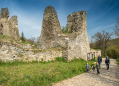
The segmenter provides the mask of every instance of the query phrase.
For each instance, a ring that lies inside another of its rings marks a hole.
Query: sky
[[[46,7],[50,5],[54,7],[57,13],[60,24],[60,26],[66,26],[67,22],[67,16],[72,13],[84,10],[82,11],[87,11],[87,30],[89,41],[90,43],[91,41],[91,36],[93,36],[96,32],[100,32],[103,30],[107,32],[113,32],[115,27],[116,21],[117,16],[118,18],[119,12],[119,0],[0,0],[0,9],[8,7],[8,9],[10,13],[10,19],[11,17],[12,16],[17,15],[18,19],[18,24],[19,34],[21,35],[22,32],[24,32],[25,37],[29,39],[29,38],[34,37],[36,38],[40,36],[42,28],[42,24],[44,11]]]

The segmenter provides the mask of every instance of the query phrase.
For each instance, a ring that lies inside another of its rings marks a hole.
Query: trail
[[[54,86],[119,86],[119,69],[116,63],[116,60],[114,59],[110,59],[110,66],[109,70],[106,69],[105,60],[105,58],[103,58],[102,61],[101,69],[100,70],[100,74],[97,74],[97,70],[93,71],[94,70],[90,70],[88,73],[84,73],[80,75],[76,76],[72,78],[61,81],[53,85]]]

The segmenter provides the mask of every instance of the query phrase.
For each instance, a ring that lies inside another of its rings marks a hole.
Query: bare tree
[[[107,44],[111,38],[112,34],[112,33],[107,32],[103,31],[102,32],[98,32],[92,37],[95,39],[96,43],[101,49],[102,52],[105,58],[106,54]]]
[[[31,40],[34,44],[35,42],[35,38],[33,37],[31,37]]]
[[[116,20],[116,23],[114,31],[117,37],[118,36],[119,38],[119,14]]]
[[[39,37],[36,38],[36,42],[38,45],[39,39]]]

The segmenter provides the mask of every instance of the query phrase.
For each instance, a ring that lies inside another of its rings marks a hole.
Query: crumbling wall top
[[[1,18],[9,18],[9,13],[8,8],[1,8]]]
[[[17,16],[12,16],[10,20],[11,21],[13,21],[15,25],[19,25],[18,24]]]
[[[17,16],[13,16],[12,15],[11,20],[17,20]]]

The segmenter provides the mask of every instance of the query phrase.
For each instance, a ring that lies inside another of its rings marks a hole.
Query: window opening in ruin
[[[83,15],[83,13],[80,13],[80,15]]]
[[[3,35],[3,33],[0,33],[0,35]]]
[[[1,24],[2,29],[3,27],[3,25]]]

